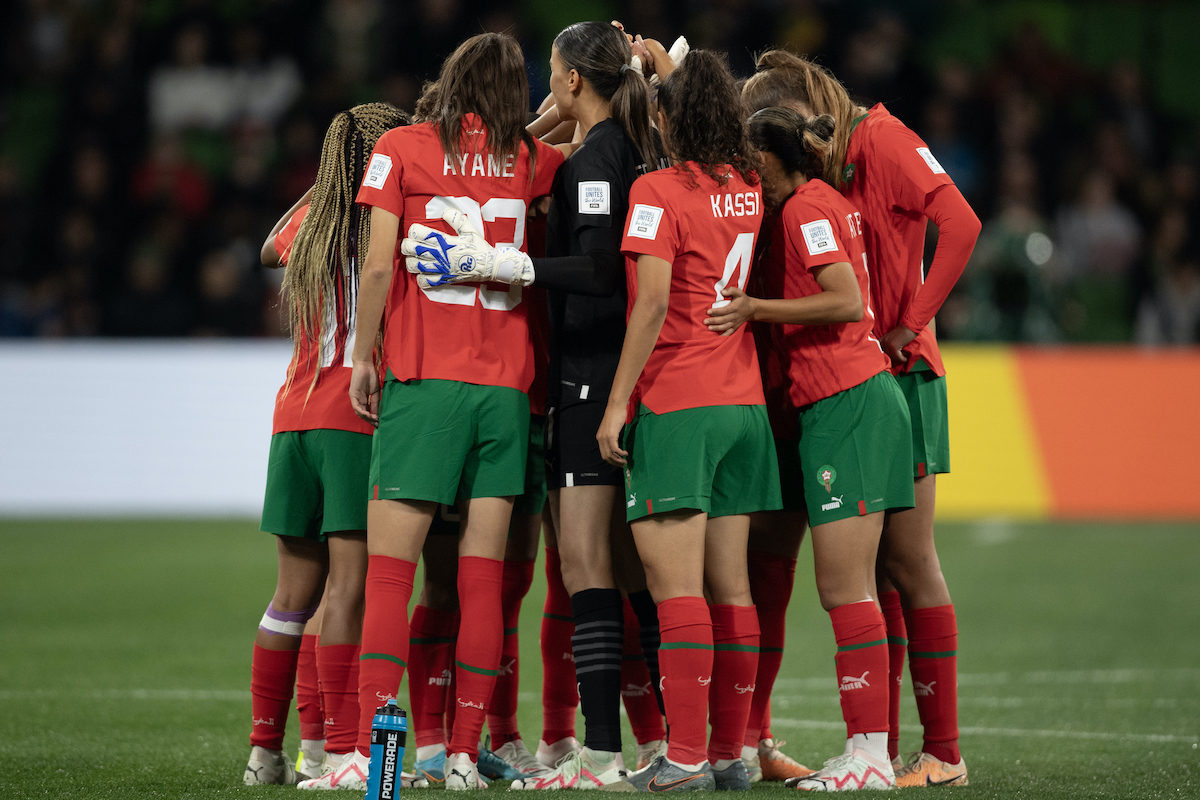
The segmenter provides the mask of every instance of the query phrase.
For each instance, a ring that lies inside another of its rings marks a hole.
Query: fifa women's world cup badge
[[[836,481],[837,473],[835,469],[829,465],[824,465],[818,471],[818,480],[821,482],[828,493],[832,493],[832,484]]]

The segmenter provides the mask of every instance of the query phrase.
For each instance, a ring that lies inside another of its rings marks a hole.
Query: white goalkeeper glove
[[[530,257],[515,247],[493,247],[470,222],[465,214],[456,209],[447,209],[441,216],[457,233],[456,237],[417,223],[411,225],[400,251],[406,258],[406,269],[417,276],[418,284],[423,288],[470,282],[497,282],[526,286],[534,281],[534,270]]]

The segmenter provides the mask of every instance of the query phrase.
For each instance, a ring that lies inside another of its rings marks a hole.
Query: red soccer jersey
[[[622,250],[626,257],[630,310],[637,295],[637,256],[645,254],[665,259],[673,265],[667,315],[653,351],[639,379],[633,398],[657,414],[715,405],[764,405],[764,397],[753,337],[743,325],[730,337],[713,333],[705,327],[706,310],[725,298],[720,293],[728,284],[744,288],[750,272],[763,209],[760,187],[748,185],[737,172],[726,166],[730,176],[724,187],[702,173],[696,163],[688,162],[678,167],[656,171],[639,177],[632,186]],[[700,187],[691,187],[688,168]]]
[[[773,228],[771,283],[782,284],[782,298],[798,298],[818,294],[823,291],[811,271],[817,267],[840,262],[850,262],[863,297],[864,313],[859,322],[824,325],[779,325],[775,345],[790,378],[790,397],[796,407],[802,407],[858,385],[889,367],[889,361],[872,332],[874,321],[861,217],[854,207],[834,189],[821,180],[811,180],[794,192],[784,205],[777,223]]]
[[[776,344],[782,337],[782,326],[761,322],[751,322],[746,324],[754,337],[759,361],[769,422],[775,439],[790,441],[797,437],[798,412],[790,396],[789,360],[785,351]],[[779,220],[779,213],[768,210],[764,218],[755,255],[755,266],[746,292],[755,297],[774,299],[783,298],[783,268],[772,269],[770,265],[775,262],[774,245],[774,230]]]
[[[348,397],[351,372],[350,358],[354,341],[354,309],[347,305],[343,283],[338,281],[338,294],[333,305],[326,307],[328,333],[319,345],[315,336],[300,345],[295,361],[295,371],[289,387],[287,381],[277,394],[272,433],[321,429],[332,429],[371,434],[374,426],[359,418],[353,411]],[[296,211],[275,238],[274,246],[282,264],[287,264],[295,237],[309,208],[307,204]],[[315,387],[312,379],[320,364]]]
[[[464,117],[465,146],[457,160],[445,154],[432,122],[392,129],[378,140],[358,195],[358,203],[384,209],[400,217],[400,237],[404,237],[412,222],[453,233],[440,216],[448,208],[460,209],[492,245],[516,246],[524,252],[527,210],[532,199],[547,194],[563,155],[553,148],[536,141],[536,170],[531,181],[531,157],[523,144],[516,155],[503,159],[487,154],[487,131],[476,114]],[[385,314],[384,365],[398,380],[439,379],[508,387],[527,393],[534,378],[534,355],[530,332],[528,304],[522,303],[523,287],[495,283],[455,285],[422,290],[397,253]]]
[[[848,145],[842,193],[861,213],[876,314],[875,333],[879,338],[900,324],[915,294],[924,281],[922,261],[927,222],[924,212],[927,195],[939,187],[953,182],[933,156],[925,142],[886,110],[882,104],[876,104],[853,130]],[[909,355],[908,361],[893,370],[902,373],[922,357],[936,374],[944,375],[945,371],[933,332],[926,327],[905,350]]]

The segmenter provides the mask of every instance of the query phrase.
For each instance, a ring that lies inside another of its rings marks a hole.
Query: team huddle
[[[968,783],[958,745],[955,613],[933,546],[935,475],[949,471],[945,377],[931,321],[969,259],[980,223],[924,142],[882,107],[860,107],[827,70],[784,50],[764,52],[751,79],[736,81],[721,55],[629,36],[616,23],[583,22],[562,30],[551,49],[550,96],[531,116],[524,55],[512,36],[481,33],[458,46],[410,114],[377,102],[336,114],[326,135],[316,184],[277,224],[262,248],[263,263],[282,267],[296,350],[276,403],[262,530],[276,534],[279,569],[275,593],[260,623],[252,664],[253,727],[245,783],[365,791],[371,770],[371,719],[409,677],[408,715],[417,758],[402,786],[478,789],[497,779],[517,790],[582,789],[637,791],[746,790],[759,779],[817,792]],[[805,530],[811,531],[818,595],[832,622],[846,749],[813,770],[786,755],[771,730],[770,695],[780,668],[797,555]],[[518,731],[518,620],[544,532],[547,587],[541,629],[543,730],[532,750]],[[924,733],[921,751],[899,757],[899,706],[906,658]],[[294,691],[301,723],[301,752],[295,765],[281,750]],[[622,758],[621,703],[637,740],[637,764]],[[940,230],[927,276],[922,258],[927,220]],[[418,562],[425,576],[410,618]],[[576,739],[577,706],[586,728]]]

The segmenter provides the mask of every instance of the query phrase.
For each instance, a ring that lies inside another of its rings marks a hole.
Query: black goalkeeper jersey
[[[546,259],[535,259],[535,284],[548,288],[550,335],[549,406],[561,407],[581,400],[606,402],[619,360],[626,326],[627,292],[621,244],[630,189],[637,176],[649,170],[617,121],[609,118],[593,126],[578,149],[557,172],[552,192],[553,202],[547,222]],[[587,263],[578,257],[592,257]]]

